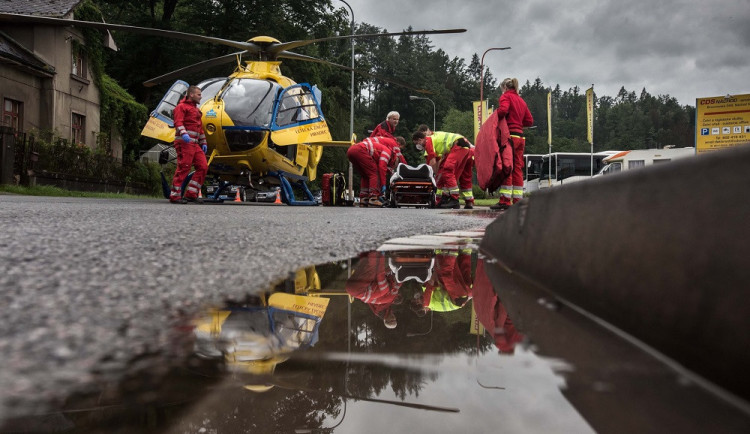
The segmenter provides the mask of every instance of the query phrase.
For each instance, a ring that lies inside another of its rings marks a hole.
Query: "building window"
[[[74,144],[85,144],[85,116],[73,112],[72,117],[72,128],[71,139]]]
[[[21,102],[10,99],[4,99],[2,119],[2,125],[11,127],[15,131],[21,131],[23,126],[23,103]]]
[[[87,68],[86,55],[84,47],[78,43],[74,43],[72,46],[72,74],[78,77],[86,79],[88,74],[86,74]]]

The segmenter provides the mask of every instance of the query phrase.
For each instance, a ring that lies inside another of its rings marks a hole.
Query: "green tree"
[[[460,111],[454,108],[451,108],[443,119],[441,130],[460,134],[472,141],[474,136],[474,126],[473,115],[471,111]]]

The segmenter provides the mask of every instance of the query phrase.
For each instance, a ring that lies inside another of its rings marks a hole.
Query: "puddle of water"
[[[748,432],[750,417],[706,393],[638,349],[551,298],[526,285],[476,253],[482,231],[463,231],[440,235],[395,239],[352,260],[304,268],[263,294],[248,295],[247,299],[211,308],[180,330],[190,356],[186,364],[155,376],[152,363],[126,378],[116,390],[73,396],[56,413],[7,423],[0,432],[127,432],[181,433],[270,432],[572,432],[669,430],[683,432]]]

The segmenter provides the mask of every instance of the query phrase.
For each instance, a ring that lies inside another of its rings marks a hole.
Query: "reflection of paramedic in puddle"
[[[480,259],[476,268],[476,276],[473,289],[474,308],[479,321],[492,336],[497,347],[502,354],[513,354],[515,346],[524,339],[523,335],[517,331],[506,310],[500,300],[484,270],[484,262]]]
[[[436,251],[435,257],[436,261],[436,269],[432,276],[424,285],[421,293],[417,292],[411,302],[411,309],[421,316],[427,311],[444,312],[456,310],[462,307],[472,296],[471,257],[471,249],[465,249],[461,251]]]
[[[384,254],[380,252],[369,252],[361,255],[352,275],[348,280],[346,286],[347,293],[367,304],[375,315],[382,319],[386,327],[391,329],[397,327],[397,320],[390,306],[400,304],[402,300],[399,290],[401,286],[396,280],[388,267]]]

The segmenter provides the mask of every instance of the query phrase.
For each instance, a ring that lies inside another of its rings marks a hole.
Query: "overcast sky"
[[[392,31],[400,31],[411,25],[415,29],[467,28],[467,33],[429,36],[435,48],[441,48],[451,57],[463,57],[468,65],[474,52],[480,56],[490,47],[512,46],[510,51],[492,51],[486,54],[484,62],[496,78],[517,77],[520,83],[539,77],[545,86],[560,84],[563,91],[577,85],[583,90],[593,85],[598,96],[606,95],[614,97],[622,86],[638,95],[644,87],[653,96],[668,94],[684,105],[695,105],[696,98],[750,93],[750,0],[630,0],[530,0],[520,1],[480,0],[347,0],[353,9],[356,23],[364,22]],[[332,0],[334,7],[345,7],[340,1]]]

